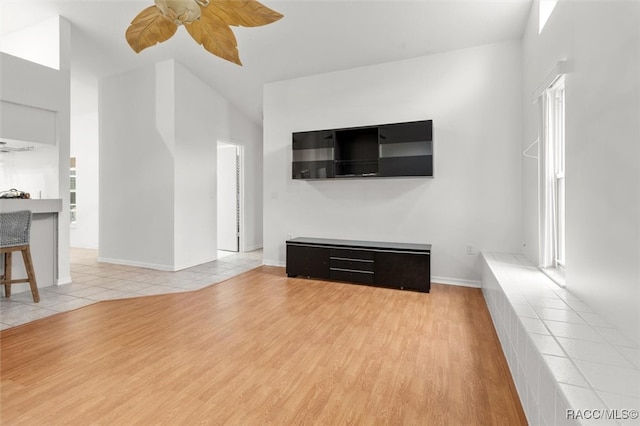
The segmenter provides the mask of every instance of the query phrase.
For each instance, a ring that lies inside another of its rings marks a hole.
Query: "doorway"
[[[241,160],[242,150],[240,146],[225,142],[217,141],[217,243],[219,251],[228,252],[240,252],[241,230]]]

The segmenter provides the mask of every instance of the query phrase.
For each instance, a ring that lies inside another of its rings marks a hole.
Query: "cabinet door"
[[[301,276],[326,279],[329,278],[329,248],[320,247],[295,245],[287,245],[287,252],[286,271],[288,276]]]
[[[432,120],[427,120],[421,121],[383,125],[379,126],[380,132],[380,138],[382,142],[391,143],[409,143],[421,141],[432,141]]]
[[[293,133],[292,148],[292,155],[293,159],[292,168],[292,179],[322,179],[334,177],[334,142],[333,131],[321,131],[301,132]]]
[[[294,151],[305,150],[310,150],[328,148],[334,148],[334,136],[332,130],[321,130],[319,131],[295,132],[292,136],[292,148]]]
[[[394,124],[380,126],[380,176],[433,176],[433,161],[432,120]]]
[[[429,292],[430,288],[430,255],[427,253],[415,253],[388,251],[380,251],[376,252],[375,263],[375,285],[415,290],[423,292]]]

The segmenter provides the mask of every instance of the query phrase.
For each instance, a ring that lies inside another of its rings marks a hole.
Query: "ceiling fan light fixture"
[[[200,19],[201,15],[200,3],[195,0],[155,0],[155,4],[165,17],[171,20],[174,24],[179,25],[192,22]]]

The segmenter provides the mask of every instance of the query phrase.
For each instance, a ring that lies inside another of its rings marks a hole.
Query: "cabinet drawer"
[[[366,260],[337,258],[330,258],[330,268],[367,272],[374,272],[374,262],[370,260]]]
[[[330,273],[330,278],[334,280],[352,282],[368,284],[374,284],[374,273],[370,272],[362,271],[362,272],[342,270],[331,268]]]
[[[332,248],[330,251],[330,257],[340,259],[347,259],[351,260],[354,259],[374,261],[374,252],[365,250],[350,249],[346,249]]]

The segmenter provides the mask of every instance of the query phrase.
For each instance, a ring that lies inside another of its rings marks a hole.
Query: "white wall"
[[[175,62],[176,76],[175,112],[176,116],[176,206],[182,217],[176,219],[176,224],[182,224],[182,229],[176,229],[176,238],[195,233],[206,237],[206,247],[183,243],[183,253],[188,253],[178,265],[192,265],[204,262],[206,257],[215,258],[217,249],[217,141],[226,141],[243,147],[244,160],[242,201],[244,214],[242,218],[241,250],[251,251],[262,247],[262,128],[248,118],[220,94],[193,75],[181,64]]]
[[[231,104],[225,101],[227,114],[218,118],[222,131],[218,140],[241,146],[242,153],[241,176],[240,182],[242,195],[241,204],[241,233],[240,250],[245,252],[263,248],[263,129],[261,123],[257,124],[250,120]]]
[[[181,65],[174,62],[175,76],[175,131],[176,135],[175,156],[175,207],[175,266],[180,269],[217,259],[217,200],[216,196],[217,150],[216,134],[220,126],[216,116],[224,109],[224,99],[214,96],[212,89]]]
[[[70,241],[71,247],[98,249],[98,211],[99,207],[98,198],[99,193],[98,178],[99,163],[98,158],[98,112],[71,116],[71,157],[76,157],[76,202],[77,206],[76,223],[71,226],[70,233]]]
[[[640,6],[639,2],[565,2],[560,0],[540,36],[537,24],[537,3],[533,8],[523,40],[523,148],[536,138],[537,116],[531,98],[534,90],[559,60],[569,60],[573,69],[566,77],[566,157],[567,287],[601,315],[637,341],[640,336],[640,172],[640,125]],[[537,163],[524,157],[522,186],[523,200],[523,237],[527,247],[525,254],[532,260],[537,260]]]
[[[5,53],[42,65],[55,69],[60,69],[60,49],[61,45],[59,35],[59,17],[56,16],[33,24],[23,29],[0,36],[0,50]]]
[[[244,145],[250,164],[260,157],[260,128],[238,112],[229,102],[175,61],[170,60],[145,68],[105,78],[100,82],[100,208],[99,259],[111,262],[145,266],[159,269],[176,270],[216,259],[217,254],[216,227],[216,161],[217,139],[230,140]],[[262,219],[259,201],[261,167],[247,170],[246,181],[250,189],[245,191],[248,198],[247,215],[249,224]],[[245,237],[253,244],[261,244],[261,228],[252,227]]]
[[[519,251],[520,241],[521,51],[519,40],[401,61],[267,84],[264,95],[264,192],[265,196],[264,255],[265,263],[283,265],[285,261],[285,241],[288,235],[422,243],[433,243],[432,260],[433,282],[479,285],[480,267],[478,255],[466,255],[466,243],[472,243],[476,250]],[[298,131],[380,124],[433,118],[434,128],[434,178],[411,178],[305,181],[291,180],[291,133]]]
[[[76,158],[76,191],[77,213],[76,223],[70,228],[70,247],[76,247],[94,249],[98,249],[98,235],[99,223],[98,219],[99,205],[99,192],[98,177],[99,163],[98,159],[99,145],[98,83],[97,77],[80,73],[72,69],[71,76],[71,137],[70,156]]]
[[[162,132],[162,126],[174,120],[173,111],[163,110],[158,99],[167,95],[172,102],[163,104],[170,108],[173,103],[172,95],[165,93],[173,88],[173,72],[164,73],[152,66],[104,78],[99,87],[100,132],[99,167],[99,260],[172,270],[174,263],[174,136],[172,132]]]

